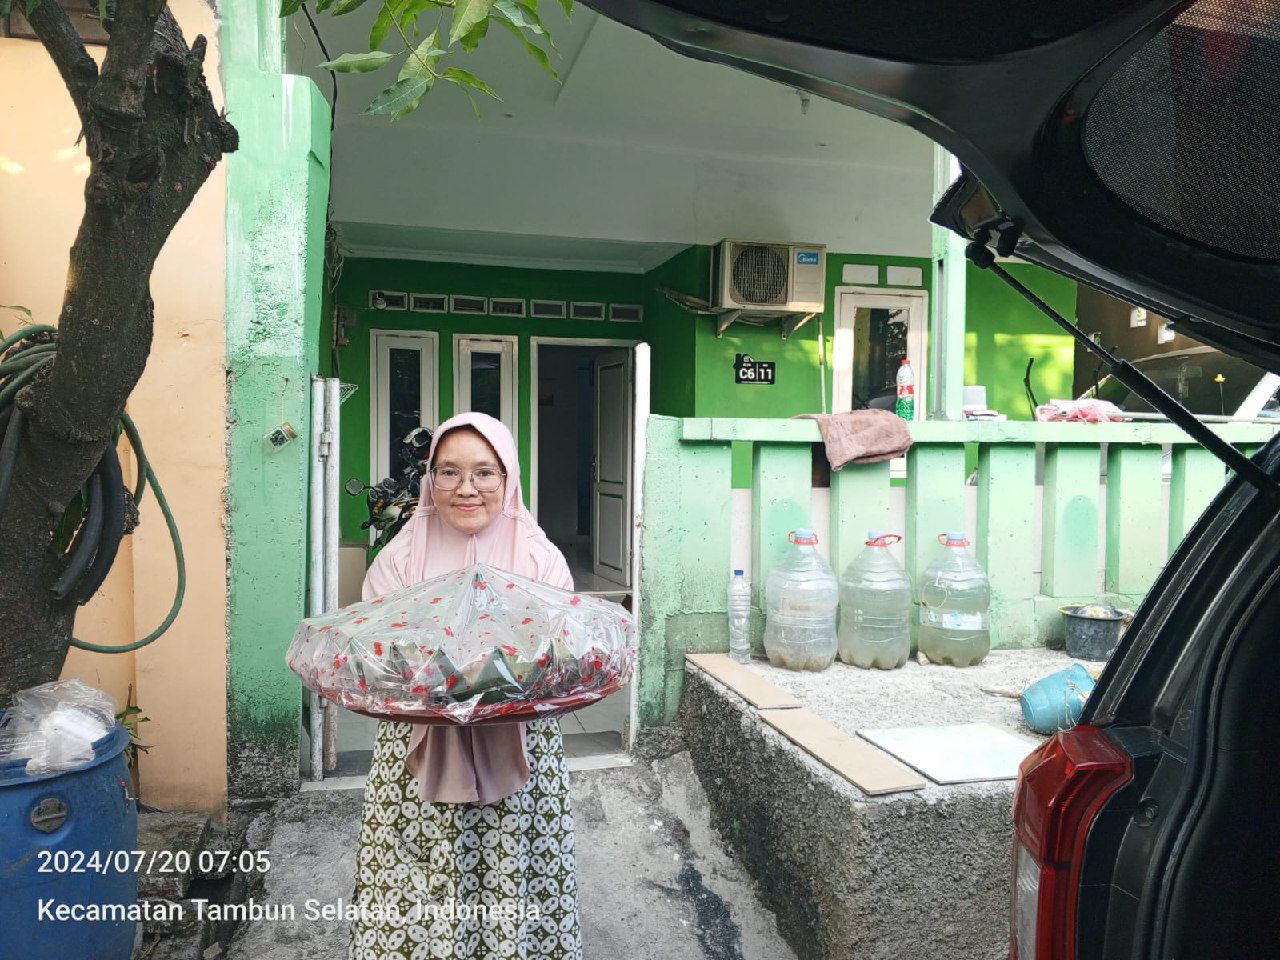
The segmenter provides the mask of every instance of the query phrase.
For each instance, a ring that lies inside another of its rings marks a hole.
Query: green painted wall
[[[352,259],[345,262],[335,298],[338,305],[354,308],[357,321],[347,329],[348,345],[337,350],[338,373],[343,380],[360,388],[342,407],[341,476],[368,478],[370,454],[370,330],[426,330],[439,332],[439,416],[442,421],[454,413],[453,335],[469,333],[517,336],[519,447],[526,500],[530,495],[528,476],[531,443],[530,336],[652,340],[652,325],[646,312],[645,323],[488,317],[369,309],[368,292],[374,289],[615,303],[646,303],[644,275],[638,274],[534,269],[381,259]],[[368,536],[359,526],[367,516],[364,498],[342,495],[341,532],[344,539],[363,544]],[[679,398],[667,398],[668,391],[678,391],[679,380],[668,377],[653,386],[654,404],[679,410]]]
[[[706,296],[710,248],[693,245],[644,275],[647,336],[651,345],[651,414],[671,416],[693,416],[695,400],[695,342],[699,325],[710,321],[692,314],[660,293],[658,287],[664,287],[697,296]]]
[[[280,22],[276,10],[249,0],[229,0],[220,7],[223,80],[228,113],[240,135],[240,149],[227,158],[226,341],[228,376],[228,594],[229,666],[228,689],[229,791],[233,801],[286,795],[297,790],[301,711],[300,682],[286,667],[283,656],[303,611],[306,563],[309,377],[317,369],[325,218],[328,197],[329,107],[311,80],[282,74]],[[263,437],[284,419],[298,430],[299,439],[273,453]]]
[[[989,406],[1014,419],[1032,419],[1032,412],[1024,393],[1023,379],[1028,358],[1035,358],[1030,382],[1039,401],[1073,397],[1074,341],[991,272],[969,265],[967,273],[965,359],[965,383],[986,385]],[[1076,282],[1032,264],[1003,264],[1004,268],[1067,318],[1076,318]]]
[[[801,413],[816,412],[821,409],[817,318],[811,320],[786,341],[782,340],[777,327],[755,327],[739,324],[731,326],[720,339],[715,336],[715,323],[711,318],[693,317],[696,334],[695,417],[789,417]],[[826,308],[822,320],[827,361],[826,388],[830,399],[833,379],[830,365],[834,346],[836,301],[835,288],[845,285],[841,273],[845,264],[868,264],[878,267],[879,285],[887,285],[886,268],[890,266],[920,267],[924,289],[928,290],[931,278],[928,259],[860,254],[828,253],[826,264]],[[777,383],[773,385],[741,385],[734,382],[734,363],[737,353],[750,354],[754,359],[776,362]],[[743,442],[732,445],[732,487],[749,488],[752,482],[752,444]],[[710,298],[710,247],[697,247],[700,268],[695,277],[698,285],[685,291]]]

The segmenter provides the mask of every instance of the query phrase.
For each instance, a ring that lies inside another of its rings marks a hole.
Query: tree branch
[[[89,97],[98,80],[98,66],[90,56],[61,4],[55,0],[40,0],[31,11],[26,14],[28,21],[53,60],[70,94],[83,126],[88,126]]]

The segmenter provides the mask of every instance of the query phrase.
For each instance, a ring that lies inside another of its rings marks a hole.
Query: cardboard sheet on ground
[[[858,731],[860,736],[881,748],[938,784],[946,784],[1015,779],[1021,762],[1039,743],[984,723],[942,726],[920,726]]]

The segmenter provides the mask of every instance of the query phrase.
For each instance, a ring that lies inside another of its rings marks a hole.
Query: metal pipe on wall
[[[324,380],[324,433],[325,441],[323,530],[324,584],[323,600],[325,612],[336,610],[338,606],[339,556],[339,471],[341,382],[337,377]],[[337,767],[337,710],[324,708],[323,738],[323,772],[330,772]]]
[[[310,445],[308,567],[307,615],[315,616],[323,612],[325,599],[324,477],[325,463],[323,452],[325,425],[325,381],[319,378],[312,378],[310,388]],[[323,698],[313,691],[307,691],[308,703],[308,729],[310,741],[310,763],[309,778],[314,781],[323,779],[323,749],[325,708]]]

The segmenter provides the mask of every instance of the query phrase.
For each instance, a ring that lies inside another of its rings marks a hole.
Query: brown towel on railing
[[[833,470],[838,470],[848,462],[868,463],[892,459],[904,455],[913,442],[906,422],[894,413],[878,409],[864,409],[838,414],[799,414],[792,418],[816,419],[825,446],[827,457]]]

